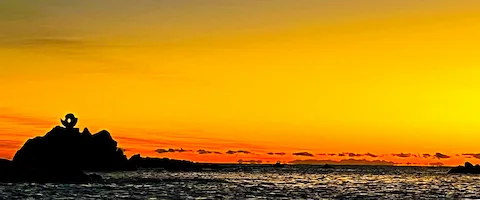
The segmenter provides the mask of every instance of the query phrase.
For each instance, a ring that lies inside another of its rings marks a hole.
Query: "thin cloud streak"
[[[434,156],[435,158],[440,159],[445,159],[450,158],[450,156],[440,153],[436,153]]]
[[[368,154],[365,154],[365,156],[368,156],[373,158],[380,157],[379,155],[375,155],[370,153],[366,153]]]
[[[461,154],[464,156],[470,156],[477,159],[480,159],[480,154],[476,153],[478,154],[470,153]]]
[[[296,152],[298,153],[294,153],[291,155],[298,156],[302,156],[313,157],[314,155],[310,153],[306,152]]]
[[[18,149],[24,144],[20,142],[19,141],[7,140],[0,140],[0,149]]]
[[[34,126],[40,128],[45,128],[52,127],[56,124],[55,123],[54,121],[46,120],[37,117],[33,117],[25,115],[13,113],[7,113],[3,112],[5,113],[0,113],[0,121],[5,121],[17,124],[17,125]]]
[[[283,152],[269,152],[266,154],[271,155],[283,156],[287,154]]]
[[[221,152],[215,151],[209,151],[202,149],[200,149],[196,151],[198,152],[196,153],[201,154],[223,154]]]
[[[251,152],[243,150],[233,151],[234,150],[230,150],[225,153],[227,154],[251,154]]]
[[[183,148],[179,149],[174,149],[171,148],[167,149],[158,149],[154,151],[160,154],[165,153],[178,153],[193,152],[192,150],[184,150]]]
[[[398,154],[392,154],[392,156],[394,156],[404,158],[412,157],[413,154],[409,153],[402,153]]]

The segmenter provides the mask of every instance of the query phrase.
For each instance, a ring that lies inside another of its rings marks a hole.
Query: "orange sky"
[[[140,153],[144,155],[187,159],[197,161],[233,162],[240,160],[288,161],[299,159],[339,160],[350,158],[424,164],[441,162],[447,165],[456,165],[468,160],[478,164],[480,160],[461,155],[480,153],[480,92],[480,2],[475,0],[444,1],[440,0],[367,0],[327,0],[227,1],[217,0],[195,1],[153,1],[104,0],[99,2],[74,0],[62,1],[7,0],[0,3],[0,157],[10,158],[26,139],[43,134],[59,123],[59,118],[72,111],[79,119],[79,128],[88,127],[93,131],[108,129],[128,154]],[[382,157],[361,156],[347,157],[317,155],[344,152],[359,154],[371,153]],[[192,152],[158,154],[154,150],[167,148],[192,150]],[[229,150],[246,150],[253,154],[224,154]],[[197,154],[198,149],[218,151],[223,154]],[[315,157],[291,155],[297,152],[311,152]],[[422,157],[427,154],[441,153],[449,157]],[[267,152],[286,152],[285,156],[270,156]],[[391,155],[403,153],[401,157]]]

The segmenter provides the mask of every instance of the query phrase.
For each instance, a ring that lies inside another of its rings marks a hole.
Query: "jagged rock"
[[[73,114],[67,114],[66,119],[61,121],[65,127],[57,126],[43,136],[39,136],[28,140],[16,153],[12,161],[0,159],[0,182],[77,182],[98,181],[102,177],[98,175],[87,175],[83,171],[107,171],[130,170],[137,169],[131,165],[121,149],[117,147],[117,142],[113,139],[108,131],[103,131],[92,135],[86,127],[81,134],[78,128],[74,128],[78,120]]]
[[[88,128],[84,128],[84,132],[83,130],[82,135],[91,136],[92,135]]]
[[[473,168],[474,166],[474,165],[468,162],[465,163],[465,168]]]
[[[50,169],[57,168],[66,169],[64,168],[77,169],[89,171],[111,171],[132,169],[128,165],[128,161],[122,150],[117,147],[117,142],[113,140],[109,132],[103,131],[93,135],[87,130],[80,134],[79,129],[71,128],[65,128],[57,126],[49,132],[43,137],[37,137],[33,139],[29,139],[20,150],[18,150],[13,159],[13,164],[20,166],[27,166],[35,168],[45,168]]]
[[[461,174],[480,174],[480,166],[478,165],[474,165],[468,162],[466,162],[464,166],[460,166],[450,169],[448,173],[451,174],[456,174],[454,173]]]

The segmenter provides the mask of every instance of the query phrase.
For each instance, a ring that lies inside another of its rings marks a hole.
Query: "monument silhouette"
[[[75,117],[74,114],[70,113],[65,116],[65,120],[61,119],[60,120],[63,125],[68,129],[73,129],[76,124],[77,124],[78,120],[79,119]]]

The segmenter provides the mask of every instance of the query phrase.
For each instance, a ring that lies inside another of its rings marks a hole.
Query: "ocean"
[[[66,184],[4,183],[0,184],[0,199],[7,199],[168,199],[397,199],[480,198],[480,175],[457,175],[447,174],[449,168],[443,167],[356,166],[335,166],[331,168],[325,168],[321,166],[289,165],[279,168],[263,165],[232,165],[220,170],[193,172],[170,172],[162,170],[142,170],[131,172],[99,173],[104,179],[101,183],[81,184]]]

